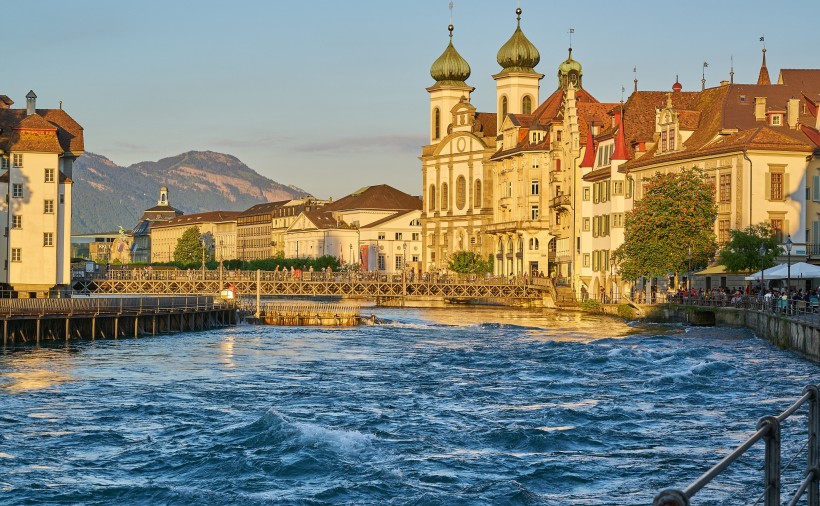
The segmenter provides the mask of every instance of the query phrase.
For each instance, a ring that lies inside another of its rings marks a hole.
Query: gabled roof
[[[334,202],[328,204],[323,207],[323,211],[345,211],[371,209],[386,210],[395,210],[422,209],[422,202],[420,198],[407,194],[388,185],[383,184],[363,188]]]
[[[382,225],[389,222],[405,216],[420,210],[411,209],[411,210],[401,211],[373,222],[363,226],[360,228],[374,228]]]

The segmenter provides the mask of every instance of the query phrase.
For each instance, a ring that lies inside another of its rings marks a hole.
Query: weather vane
[[[765,36],[761,36],[759,40],[763,43],[763,49],[765,49]]]
[[[569,34],[569,45],[571,49],[572,47],[572,35],[574,32],[574,28],[570,27],[568,32]]]
[[[450,18],[450,23],[452,26],[453,18],[453,9],[454,5],[452,0],[449,2]]]

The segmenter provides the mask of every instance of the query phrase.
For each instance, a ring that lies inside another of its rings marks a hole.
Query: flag
[[[574,28],[570,28],[569,31],[570,34],[574,33]]]
[[[636,67],[637,66],[633,67],[633,72],[636,72]]]
[[[622,93],[625,92],[625,88],[622,84]]]
[[[708,65],[709,67],[708,62],[704,62],[703,65],[704,68],[708,67]]]
[[[764,36],[761,36],[759,40],[762,42],[764,42]]]

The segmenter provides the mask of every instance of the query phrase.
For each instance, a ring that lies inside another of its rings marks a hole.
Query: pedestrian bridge
[[[398,302],[405,299],[466,301],[471,300],[492,300],[509,303],[529,303],[539,301],[554,294],[554,289],[548,278],[527,279],[523,278],[489,277],[474,275],[419,276],[412,279],[405,275],[380,275],[365,273],[305,273],[297,277],[285,272],[209,270],[184,271],[180,270],[159,270],[152,272],[122,269],[110,271],[104,275],[75,281],[73,287],[75,291],[92,294],[131,294],[172,295],[215,294],[232,285],[239,296],[336,297],[372,299],[382,303]]]

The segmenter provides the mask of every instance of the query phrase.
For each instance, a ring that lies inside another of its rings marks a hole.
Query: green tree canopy
[[[492,272],[493,266],[491,260],[485,260],[479,255],[473,252],[467,251],[460,251],[453,254],[449,260],[448,267],[451,271],[459,273],[483,274]]]
[[[183,264],[197,264],[203,261],[204,249],[201,240],[200,230],[196,227],[191,227],[186,230],[177,242],[174,252],[174,261]]]
[[[626,279],[635,279],[641,276],[656,277],[688,270],[691,250],[691,265],[693,269],[706,266],[718,247],[713,228],[717,209],[714,186],[706,179],[702,170],[694,167],[676,173],[658,174],[645,181],[644,196],[625,217],[624,242],[615,253],[622,276]]]
[[[721,248],[719,263],[725,266],[728,271],[735,272],[747,271],[752,272],[773,266],[780,251],[779,243],[771,226],[767,224],[751,225],[745,229],[734,229],[729,231],[729,241]],[[761,245],[765,248],[765,252],[761,260],[760,249]]]

